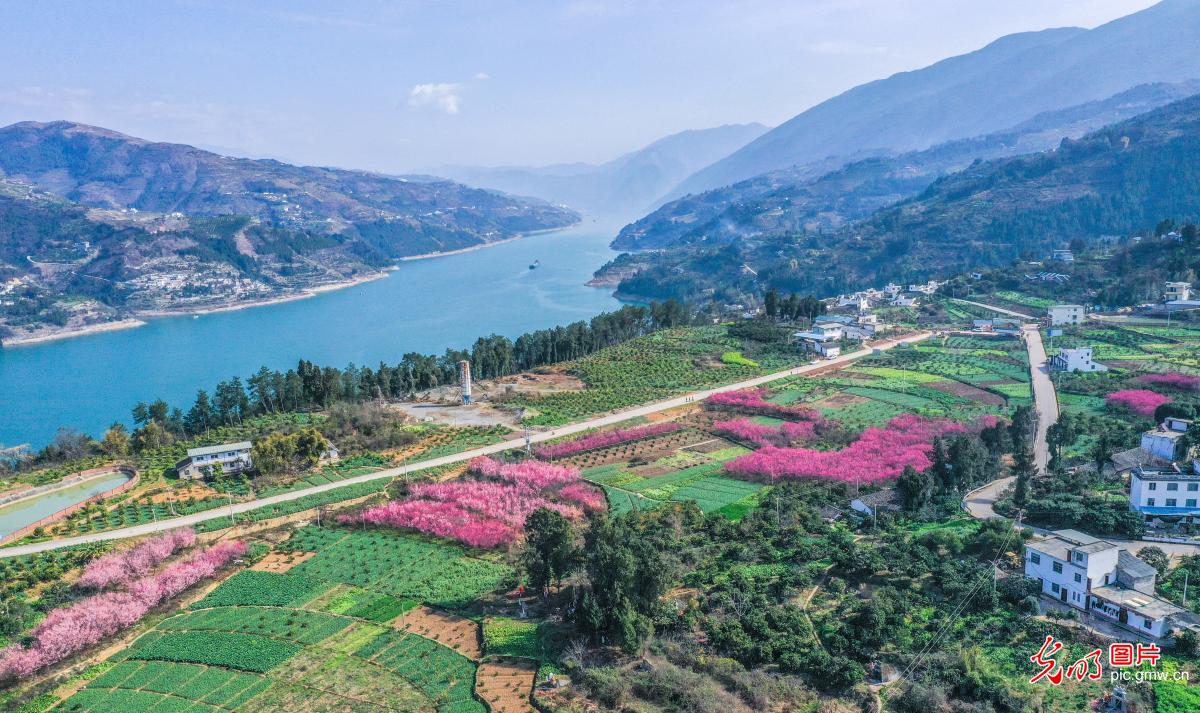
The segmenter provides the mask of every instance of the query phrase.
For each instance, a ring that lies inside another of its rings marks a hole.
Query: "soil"
[[[436,641],[473,660],[478,660],[482,655],[482,647],[480,642],[479,625],[473,620],[444,612],[425,606],[420,606],[406,613],[392,622],[392,626],[400,630],[417,634]]]
[[[530,702],[530,698],[535,680],[537,665],[531,660],[513,657],[499,657],[486,660],[479,665],[476,680],[476,694],[486,701],[494,713],[531,713],[535,711]]]
[[[810,405],[816,408],[825,407],[833,408],[838,407],[842,407],[870,402],[869,398],[843,392],[839,392],[814,402]]]
[[[316,552],[271,552],[249,569],[257,571],[283,573],[315,556]]]
[[[925,385],[930,388],[957,396],[969,399],[976,402],[992,406],[1003,406],[1005,402],[1004,398],[998,394],[993,393],[962,382],[948,380],[936,382],[931,382]]]

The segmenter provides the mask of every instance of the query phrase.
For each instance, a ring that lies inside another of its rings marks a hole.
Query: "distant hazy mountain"
[[[573,213],[538,201],[530,201],[444,181],[418,181],[353,170],[289,165],[276,161],[226,157],[186,145],[146,141],[101,128],[68,122],[23,122],[0,129],[0,173],[86,206],[202,216],[239,215],[280,226],[334,233],[357,233],[388,258],[487,243],[523,232],[567,225],[578,219]]]
[[[612,247],[627,250],[659,249],[679,243],[704,242],[711,245],[771,232],[830,230],[863,218],[878,209],[918,194],[942,175],[964,168],[975,160],[1020,155],[1053,148],[1065,138],[1073,138],[1200,92],[1200,80],[1182,83],[1142,85],[1103,100],[1043,113],[1010,129],[988,135],[943,143],[928,149],[853,161],[831,171],[824,162],[767,173],[738,183],[673,200],[621,230]]]
[[[723,186],[761,174],[832,157],[859,156],[871,149],[879,152],[917,150],[951,140],[995,132],[1045,112],[1107,97],[1139,84],[1159,82],[1173,83],[1200,77],[1200,3],[1195,0],[1166,0],[1150,8],[1090,30],[1070,27],[1006,36],[974,52],[945,60],[919,70],[901,73],[854,88],[811,108],[687,179],[672,193],[672,197]]]
[[[921,194],[835,232],[765,232],[724,244],[678,243],[665,251],[622,255],[608,270],[621,293],[647,298],[730,299],[772,287],[787,291],[830,295],[863,286],[953,275],[975,267],[1004,264],[1026,253],[1043,255],[1077,237],[1086,240],[1149,228],[1165,218],[1187,223],[1200,219],[1200,96],[1191,97],[1102,129],[1076,140],[1065,139],[1057,149],[1021,156],[980,161],[934,182]],[[1199,263],[1179,265],[1178,272],[1200,268]]]
[[[493,167],[447,166],[429,169],[429,173],[443,176],[472,185],[495,189],[514,194],[534,196],[604,216],[627,216],[643,212],[654,205],[682,180],[697,170],[729,154],[766,132],[768,127],[752,123],[681,132],[658,140],[641,149],[600,165],[582,164],[563,164],[540,167]]]

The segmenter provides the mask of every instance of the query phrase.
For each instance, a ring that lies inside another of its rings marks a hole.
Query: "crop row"
[[[273,607],[224,607],[187,612],[165,620],[158,626],[161,631],[212,631],[242,633],[271,637],[305,645],[318,643],[348,626],[353,620],[349,618],[321,612]]]
[[[130,653],[130,659],[207,664],[251,672],[264,673],[282,663],[302,649],[302,645],[263,636],[249,634],[208,631],[180,631],[145,637],[136,644]]]

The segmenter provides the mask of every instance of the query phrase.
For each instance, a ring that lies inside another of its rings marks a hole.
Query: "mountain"
[[[219,308],[278,298],[374,277],[400,258],[482,246],[527,232],[569,226],[579,215],[540,200],[519,198],[429,177],[394,177],[359,171],[290,165],[276,161],[226,157],[185,145],[150,142],[105,129],[66,122],[24,122],[0,129],[0,338],[35,338],[136,314]]]
[[[917,194],[941,176],[966,167],[975,160],[1018,155],[1053,148],[1064,138],[1076,138],[1090,131],[1200,92],[1200,80],[1175,84],[1142,85],[1108,98],[1041,114],[1003,132],[945,143],[925,150],[882,156],[851,162],[832,171],[826,161],[771,172],[728,186],[674,200],[621,230],[612,247],[624,250],[660,249],[676,243],[703,242],[717,244],[760,233],[836,229],[867,216],[873,211]]]
[[[520,195],[531,195],[595,214],[610,216],[629,216],[645,212],[682,180],[699,169],[727,155],[766,132],[768,128],[760,124],[752,123],[685,131],[660,139],[640,149],[603,164],[563,164],[540,167],[494,167],[446,166],[430,169],[430,173],[466,183]]]
[[[864,286],[945,276],[982,266],[1003,265],[1023,255],[1041,256],[1075,238],[1089,240],[1142,230],[1162,220],[1195,221],[1200,215],[1200,96],[1193,96],[1091,133],[1077,140],[1065,139],[1057,149],[1026,155],[978,162],[934,182],[918,196],[874,212],[870,217],[834,232],[766,232],[721,245],[679,244],[667,251],[622,256],[608,267],[609,279],[619,280],[618,292],[631,296],[735,301],[746,294],[759,294],[766,288],[831,295]]]
[[[695,173],[672,192],[672,198],[730,184],[761,174],[834,157],[864,157],[864,152],[914,151],[951,140],[996,132],[1044,112],[1104,98],[1140,84],[1160,82],[1172,83],[1200,77],[1200,4],[1195,0],[1166,0],[1154,6],[1090,30],[1067,28],[1017,34],[1001,38],[979,50],[860,86],[812,107],[730,155]]]
[[[48,123],[23,122],[0,129],[0,173],[85,206],[198,216],[236,215],[275,225],[354,237],[385,259],[469,247],[531,231],[566,226],[578,219],[572,212],[540,202],[515,198],[442,180],[415,180],[360,171],[291,165],[275,161],[227,157],[185,145],[147,141],[101,128],[61,121]]]

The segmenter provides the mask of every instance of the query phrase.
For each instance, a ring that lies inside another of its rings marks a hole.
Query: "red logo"
[[[1048,635],[1040,650],[1029,659],[1042,669],[1028,680],[1032,684],[1045,679],[1052,685],[1059,686],[1064,679],[1085,680],[1101,680],[1103,676],[1102,652],[1101,648],[1096,648],[1064,669],[1057,662],[1054,657],[1062,651],[1064,645]],[[1137,644],[1117,642],[1109,645],[1109,662],[1113,667],[1122,668],[1145,664],[1156,666],[1161,656],[1161,651],[1157,644]]]

